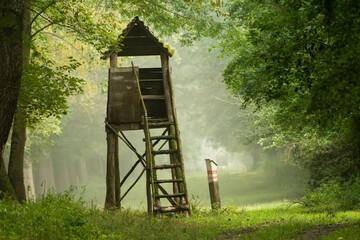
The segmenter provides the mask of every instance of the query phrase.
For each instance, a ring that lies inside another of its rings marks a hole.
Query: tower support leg
[[[116,207],[115,180],[115,149],[116,149],[115,145],[117,136],[111,131],[107,131],[107,162],[106,183],[106,194],[105,205],[105,209],[113,208]]]

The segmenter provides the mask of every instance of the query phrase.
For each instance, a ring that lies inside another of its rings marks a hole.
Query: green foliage
[[[309,179],[308,173],[303,169],[301,169],[296,166],[294,166],[284,159],[284,154],[275,149],[272,149],[267,151],[268,154],[263,157],[264,158],[259,168],[261,171],[258,175],[264,174],[264,182],[275,187],[272,188],[277,189],[276,192],[283,192],[286,196],[293,197],[298,197],[302,195],[301,189],[305,186]]]
[[[81,199],[75,199],[71,189],[62,194],[48,194],[36,202],[31,201],[21,205],[9,199],[0,200],[0,238],[5,239],[231,239],[235,238],[254,239],[284,239],[295,238],[310,229],[319,225],[324,226],[337,223],[347,224],[358,223],[360,220],[358,212],[339,212],[332,215],[322,212],[310,212],[301,207],[294,207],[282,206],[253,210],[239,209],[232,207],[216,211],[206,210],[199,211],[186,218],[180,215],[160,218],[154,218],[143,212],[132,211],[124,209],[120,211],[100,211],[96,209],[87,207]],[[345,229],[339,233],[348,233],[352,229]]]
[[[24,65],[24,71],[22,81],[18,106],[26,116],[25,118],[29,127],[45,118],[52,117],[60,118],[61,115],[67,114],[68,105],[67,104],[67,97],[75,95],[83,92],[83,87],[86,81],[71,75],[81,65],[74,59],[70,57],[68,65],[57,66],[50,60],[49,60],[35,52],[32,56],[31,60],[29,64]]]
[[[75,38],[79,41],[94,46],[98,51],[103,50],[116,42],[117,34],[120,28],[121,22],[117,14],[111,14],[111,10],[115,10],[112,8],[107,8],[106,1],[89,1],[82,0],[78,1],[52,1],[48,2],[38,1],[34,1],[33,6],[33,29],[32,38],[37,40],[39,43],[48,41],[48,36],[51,35],[56,36],[60,39],[64,39],[66,38],[65,34],[75,35]]]
[[[228,25],[220,38],[224,54],[230,55],[231,59],[224,72],[224,81],[243,102],[244,106],[254,106],[261,112],[263,125],[269,126],[261,134],[260,139],[264,146],[287,147],[296,163],[311,170],[314,179],[319,171],[318,179],[331,176],[348,177],[359,171],[360,160],[359,156],[360,144],[360,93],[359,68],[360,44],[356,37],[359,33],[360,23],[357,17],[360,13],[359,1],[350,0],[342,1],[276,1],[272,0],[258,1],[235,0],[229,3],[229,16],[226,21]],[[324,165],[331,170],[326,172],[321,170]],[[346,166],[336,170],[342,163]]]
[[[117,37],[121,30],[122,26],[137,15],[160,34],[169,36],[175,33],[180,33],[180,29],[186,37],[191,36],[192,40],[188,39],[185,41],[191,41],[200,37],[200,32],[204,31],[204,27],[209,28],[211,22],[213,22],[211,12],[221,5],[221,1],[197,1],[169,0],[163,1],[157,0],[135,1],[131,0],[121,1],[110,1],[82,0],[78,1],[73,0],[69,1],[53,1],[49,2],[35,1],[34,6],[34,15],[41,13],[34,23],[34,36],[46,41],[46,36],[49,32],[44,35],[42,30],[52,26],[50,34],[54,34],[62,38],[64,31],[70,34],[75,34],[77,39],[95,47],[97,51],[104,52],[110,47],[116,45],[118,40]]]
[[[305,205],[317,210],[322,211],[326,210],[330,212],[342,210],[352,210],[360,208],[360,176],[357,176],[346,182],[342,182],[339,180],[332,180],[322,184],[317,188],[312,190],[308,189],[305,190],[305,195],[302,201]]]
[[[87,208],[84,201],[75,198],[71,189],[61,194],[48,193],[36,202],[29,200],[26,204],[22,205],[9,199],[4,199],[0,201],[0,237],[6,239],[84,239],[97,238],[99,235],[99,228],[89,221],[91,216],[97,212],[97,210]]]
[[[322,240],[329,240],[336,239],[340,240],[345,239],[359,240],[360,238],[360,226],[358,225],[355,225],[351,226],[345,227],[328,235],[328,236],[323,237]]]

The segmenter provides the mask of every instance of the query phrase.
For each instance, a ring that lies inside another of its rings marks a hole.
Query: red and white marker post
[[[218,180],[217,171],[217,163],[210,159],[205,159],[206,163],[209,187],[210,194],[211,204],[213,210],[221,208],[220,197]]]

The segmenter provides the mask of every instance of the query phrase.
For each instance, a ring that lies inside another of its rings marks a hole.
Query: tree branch
[[[62,37],[53,33],[49,32],[44,32],[44,34],[47,34],[55,37],[60,39],[71,46],[79,55],[83,55],[74,45]]]
[[[33,39],[34,36],[43,30],[52,25],[56,23],[52,22],[50,22],[50,23],[46,25],[40,29],[38,30],[33,34],[32,34],[30,38]]]
[[[141,0],[145,3],[148,3],[154,5],[154,6],[159,8],[165,11],[176,15],[182,18],[190,20],[195,20],[194,18],[190,18],[182,15],[176,12],[170,10],[164,7],[159,4],[153,2],[149,0]]]
[[[46,6],[44,7],[46,8],[41,9],[39,13],[38,11],[37,13],[31,21],[30,24],[31,27],[32,25],[37,18],[43,13],[51,6],[56,3],[56,1],[52,1]]]

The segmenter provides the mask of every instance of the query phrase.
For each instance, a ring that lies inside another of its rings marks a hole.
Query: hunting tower
[[[113,47],[102,59],[110,58],[108,89],[107,116],[105,121],[107,136],[107,189],[105,207],[120,207],[120,202],[135,184],[144,172],[146,172],[146,187],[148,212],[160,215],[167,212],[182,212],[188,215],[190,210],[185,179],[180,135],[177,120],[169,60],[173,53],[167,46],[156,37],[150,31],[139,18],[135,17],[127,26],[119,37],[118,45]],[[161,62],[161,68],[147,68],[135,67],[132,62],[132,67],[117,67],[117,57],[136,56],[148,56],[150,55],[158,55]],[[138,159],[127,175],[120,182],[119,169],[118,140],[119,138],[135,153]],[[145,153],[140,155],[122,131],[144,130]],[[121,187],[128,177],[140,163],[144,168],[142,173],[128,191],[121,197],[120,192]],[[158,179],[158,171],[169,171],[170,179]],[[159,164],[156,159],[161,155],[168,156],[168,162],[164,164]],[[157,134],[153,137],[151,129],[163,129],[162,134]],[[172,191],[168,192],[169,187],[164,187],[170,183]]]

